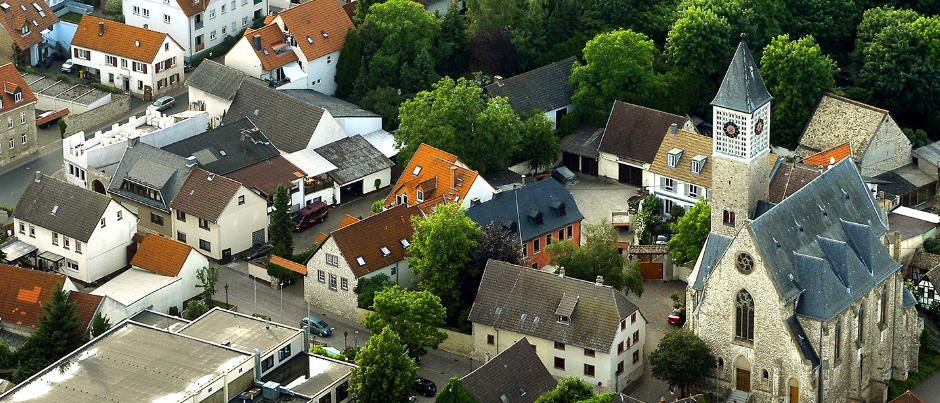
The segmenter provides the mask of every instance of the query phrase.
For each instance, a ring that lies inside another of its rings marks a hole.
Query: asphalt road
[[[9,207],[14,207],[24,191],[27,184],[35,171],[40,171],[45,174],[52,175],[63,169],[62,154],[62,140],[57,140],[49,144],[42,146],[38,152],[32,156],[4,167],[0,168],[0,206]],[[171,114],[182,112],[188,108],[188,94],[184,88],[179,94],[174,95],[177,100],[176,105],[164,113]],[[130,116],[139,115],[145,111],[147,104],[140,102],[134,102],[135,106],[126,114],[115,122],[126,122]],[[111,128],[113,122],[91,130],[91,132]]]

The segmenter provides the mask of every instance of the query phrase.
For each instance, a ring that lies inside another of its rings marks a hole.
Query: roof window
[[[667,165],[671,168],[675,168],[678,164],[680,160],[683,153],[683,149],[673,148],[667,152]]]
[[[407,239],[403,238],[400,241],[400,242],[403,247],[403,248],[407,248],[410,246],[410,242]]]
[[[418,176],[420,173],[422,169],[422,167],[420,166],[416,166],[413,171],[412,174],[414,176]]]
[[[364,258],[361,256],[360,256],[356,258],[356,260],[360,267],[365,265],[366,264]]]
[[[386,246],[382,246],[380,249],[381,252],[383,256],[388,256],[390,255],[390,251]]]

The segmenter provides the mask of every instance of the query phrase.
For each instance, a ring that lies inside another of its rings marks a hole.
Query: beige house
[[[22,77],[20,73],[13,64],[8,63],[0,67],[0,91],[0,136],[0,167],[24,156],[34,153],[38,150],[38,144],[35,120],[35,110],[37,98]]]
[[[385,274],[393,282],[405,288],[411,288],[415,284],[406,257],[413,231],[411,217],[423,214],[417,206],[399,205],[364,219],[342,226],[331,233],[307,263],[308,273],[304,281],[305,300],[310,304],[321,307],[352,320],[356,320],[357,296],[354,290],[360,279]]]
[[[886,248],[887,219],[871,195],[852,158],[845,159],[775,205],[755,208],[770,197],[766,181],[770,98],[744,41],[739,46],[714,102],[714,153],[711,233],[689,279],[687,294],[688,327],[711,347],[718,361],[709,382],[724,400],[763,402],[821,402],[846,401],[885,402],[888,381],[907,378],[909,370],[916,369],[921,325],[916,313],[912,294],[904,288],[899,265]]]
[[[679,129],[678,125],[673,125],[666,133],[650,167],[649,171],[652,177],[650,193],[655,194],[663,201],[664,212],[670,213],[675,205],[688,209],[700,199],[708,197],[711,186],[712,179],[710,159],[711,153],[711,138],[700,134]]]
[[[266,200],[238,182],[199,168],[194,168],[171,203],[173,227],[176,239],[191,246],[211,259],[227,262],[235,255],[266,241],[266,230],[268,223]]]
[[[474,359],[486,362],[510,348],[524,338],[533,346],[542,363],[555,378],[574,376],[605,390],[619,390],[643,376],[645,365],[646,320],[639,310],[622,292],[605,285],[549,273],[500,261],[490,260],[486,265],[478,293],[469,316],[472,326],[473,343],[471,353]]]

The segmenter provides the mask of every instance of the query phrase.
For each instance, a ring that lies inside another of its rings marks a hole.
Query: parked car
[[[150,108],[161,112],[169,109],[175,105],[175,98],[168,96],[163,96],[154,101],[151,105]]]
[[[301,232],[311,227],[315,224],[324,222],[327,218],[328,214],[328,207],[323,201],[317,201],[301,209],[294,213],[292,219],[294,223],[294,232]]]
[[[437,392],[436,386],[434,382],[425,378],[418,377],[412,386],[412,390],[418,394],[427,397],[433,397]]]
[[[64,73],[70,73],[72,72],[74,67],[73,61],[71,58],[66,60],[60,68],[60,71]]]
[[[273,245],[265,243],[265,244],[257,245],[248,250],[244,255],[244,260],[249,261],[258,259],[266,256],[271,253],[273,249]]]
[[[657,235],[654,242],[657,245],[666,245],[668,242],[668,237],[665,235]]]
[[[685,310],[682,308],[675,308],[671,314],[667,316],[667,321],[670,325],[679,326],[681,327],[685,321]]]
[[[296,281],[296,277],[292,276],[290,277],[285,278],[280,282],[281,287],[285,287],[294,284]]]
[[[565,186],[572,186],[578,182],[576,175],[572,171],[566,167],[561,166],[556,168],[552,172],[552,177]]]
[[[302,328],[306,326],[309,326],[311,334],[317,335],[321,337],[328,337],[332,335],[332,330],[326,322],[322,321],[319,317],[315,316],[310,316],[303,318],[300,322],[300,327]]]

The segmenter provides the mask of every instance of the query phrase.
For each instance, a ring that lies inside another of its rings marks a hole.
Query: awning
[[[45,260],[55,263],[64,260],[64,257],[61,256],[52,252],[47,251],[40,254],[38,258]]]
[[[284,73],[287,78],[292,82],[296,82],[301,81],[305,79],[307,75],[299,65],[298,63],[292,62],[282,67]]]
[[[311,177],[327,173],[338,169],[335,165],[331,163],[315,151],[310,149],[305,149],[289,154],[283,154],[283,156],[309,176]]]
[[[14,239],[0,246],[0,251],[2,251],[5,257],[4,260],[11,262],[15,261],[37,250],[37,247],[34,246],[17,239]]]

